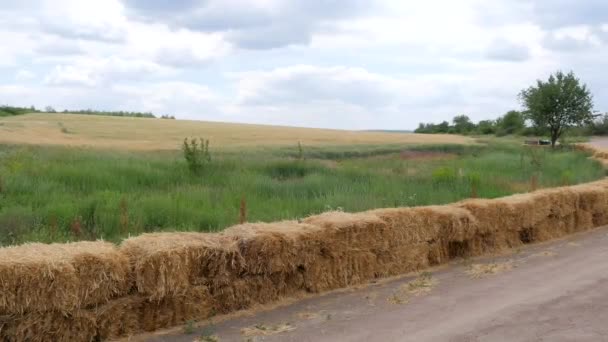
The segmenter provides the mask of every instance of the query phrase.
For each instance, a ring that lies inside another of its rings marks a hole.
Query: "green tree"
[[[516,134],[522,132],[525,127],[525,119],[523,114],[518,111],[512,110],[508,112],[498,120],[499,132],[500,135],[509,135]]]
[[[483,120],[478,122],[477,129],[480,134],[492,134],[496,133],[496,122],[492,120]]]
[[[537,127],[549,131],[552,147],[554,147],[555,143],[565,130],[573,126],[578,126],[590,123],[593,119],[593,98],[589,90],[585,84],[581,84],[580,80],[571,71],[567,74],[559,71],[551,75],[547,81],[537,80],[537,84],[521,91],[519,95],[521,101],[525,108],[525,116]]]
[[[454,130],[456,133],[463,134],[469,133],[475,129],[475,124],[471,122],[470,118],[468,116],[464,115],[459,115],[453,118]]]
[[[608,135],[608,113],[599,116],[590,124],[588,129],[588,133],[594,135]]]

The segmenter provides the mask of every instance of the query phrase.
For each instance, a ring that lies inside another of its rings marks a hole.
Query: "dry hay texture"
[[[491,200],[475,199],[462,201],[451,205],[410,208],[380,209],[359,213],[329,212],[302,220],[270,223],[249,223],[232,227],[220,233],[164,233],[146,234],[125,240],[119,248],[104,242],[83,242],[60,245],[31,244],[0,249],[0,341],[86,341],[111,339],[172,326],[277,300],[349,286],[380,278],[421,270],[460,257],[474,256],[546,240],[608,224],[608,179],[582,185],[544,190]]]

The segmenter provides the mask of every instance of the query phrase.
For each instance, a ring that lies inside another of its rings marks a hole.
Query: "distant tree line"
[[[60,113],[67,114],[97,115],[106,116],[131,117],[142,118],[157,118],[153,113],[149,112],[112,111],[104,111],[89,109],[83,110],[65,110]],[[9,116],[20,115],[30,113],[39,113],[43,112],[48,113],[59,113],[53,107],[49,106],[45,107],[44,110],[39,110],[33,106],[29,107],[15,107],[6,105],[2,105],[0,108],[0,117],[5,116]],[[166,119],[175,119],[175,117],[171,115],[163,115],[159,118]]]
[[[525,120],[523,114],[518,111],[512,110],[495,120],[483,120],[476,123],[472,122],[467,115],[458,115],[454,117],[451,124],[447,120],[438,124],[428,123],[420,123],[419,127],[415,130],[415,133],[433,133],[462,134],[466,135],[471,134],[480,134],[484,135],[489,134],[500,136],[516,134],[533,134],[525,124]]]
[[[547,80],[537,80],[535,85],[522,90],[518,96],[524,110],[523,112],[512,110],[495,120],[483,120],[475,124],[465,115],[459,115],[453,118],[452,123],[445,121],[438,124],[430,123],[421,123],[415,131],[417,133],[488,134],[494,134],[498,136],[509,135],[521,135],[548,136],[553,148],[557,141],[567,131],[572,135],[603,135],[608,134],[608,113],[601,115],[594,112],[594,103],[592,94],[587,85],[581,82],[571,70],[568,74],[558,70],[549,76]]]
[[[519,111],[512,110],[506,113],[502,116],[494,120],[482,120],[477,123],[472,122],[468,116],[464,115],[458,115],[453,118],[451,123],[446,121],[437,124],[431,123],[420,123],[414,133],[443,134],[484,135],[491,135],[502,136],[511,135],[534,136],[546,135],[547,131],[531,124],[527,124],[524,114]],[[592,121],[570,129],[572,135],[608,135],[608,113],[603,114],[596,114]]]
[[[39,112],[41,112],[34,107],[27,108],[21,107],[16,107],[5,105],[1,105],[0,108],[0,117],[12,116],[24,114],[28,113]]]
[[[118,111],[103,111],[88,109],[84,110],[64,110],[63,113],[68,114],[96,115],[107,116],[129,117],[146,118],[156,118],[156,116],[150,112],[140,112]],[[46,110],[46,112],[53,113],[56,111],[51,110]]]

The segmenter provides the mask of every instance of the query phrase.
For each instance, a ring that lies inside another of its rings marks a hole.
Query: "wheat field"
[[[453,135],[411,134],[378,132],[353,131],[244,124],[179,120],[169,120],[66,114],[29,114],[0,119],[0,143],[14,144],[81,146],[106,149],[121,149],[145,151],[166,150],[173,150],[178,148],[185,137],[203,137],[211,140],[215,148],[231,148],[270,146],[294,146],[299,140],[302,144],[314,146],[343,145],[404,144],[463,144],[472,143],[472,139],[466,137]]]

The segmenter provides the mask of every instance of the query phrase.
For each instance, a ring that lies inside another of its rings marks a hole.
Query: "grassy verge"
[[[295,148],[278,148],[216,153],[211,163],[198,174],[191,174],[178,152],[150,153],[105,152],[71,148],[0,146],[0,244],[20,243],[26,241],[61,241],[102,238],[113,241],[144,232],[171,230],[198,231],[214,231],[238,223],[241,199],[246,199],[247,219],[252,222],[299,218],[331,209],[358,211],[380,207],[411,206],[448,203],[473,196],[492,198],[530,190],[532,186],[545,187],[585,182],[603,177],[604,172],[600,165],[583,153],[565,150],[553,151],[543,148],[529,148],[493,140],[486,145],[442,145],[403,147],[398,145],[345,147],[307,148],[302,154],[303,160],[296,159],[300,152]]]

